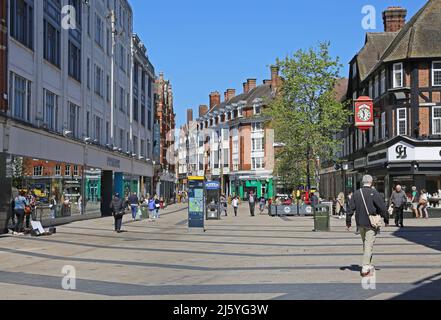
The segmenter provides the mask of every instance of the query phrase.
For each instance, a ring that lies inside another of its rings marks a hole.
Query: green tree
[[[269,103],[269,107],[266,112],[272,118],[271,125],[274,129],[276,141],[283,144],[283,148],[277,153],[276,173],[285,185],[294,189],[300,184],[306,183],[309,189],[311,185],[311,172],[316,169],[318,161],[336,161],[336,153],[341,147],[341,141],[335,138],[341,131],[348,118],[349,114],[344,104],[339,101],[336,95],[335,88],[342,67],[338,58],[331,58],[329,51],[330,44],[326,42],[319,44],[318,48],[311,48],[307,50],[299,50],[291,57],[287,57],[283,60],[277,60],[277,65],[280,69],[282,80],[281,88],[275,98]]]

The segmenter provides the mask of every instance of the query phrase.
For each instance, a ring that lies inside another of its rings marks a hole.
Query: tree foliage
[[[287,57],[283,60],[277,60],[277,65],[280,69],[282,80],[282,85],[277,96],[270,104],[267,112],[272,118],[271,124],[275,131],[276,142],[283,143],[284,147],[276,156],[277,161],[276,172],[285,185],[295,188],[300,184],[306,183],[306,168],[309,160],[311,167],[311,173],[315,169],[316,159],[322,161],[332,161],[336,159],[336,153],[341,147],[341,141],[335,138],[341,131],[347,120],[349,114],[343,103],[337,100],[335,88],[342,67],[338,58],[331,58],[329,51],[330,43],[320,43],[318,47],[307,50],[299,50],[291,57]]]

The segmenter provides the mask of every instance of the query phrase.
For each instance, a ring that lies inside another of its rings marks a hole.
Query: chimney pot
[[[206,105],[200,105],[199,108],[199,116],[200,118],[206,115],[208,111],[208,106]]]
[[[235,97],[236,95],[236,90],[234,89],[227,89],[226,96],[227,97],[226,101],[228,101]]]
[[[397,32],[399,31],[405,26],[406,22],[407,10],[404,8],[398,6],[394,6],[386,9],[383,13],[384,31],[387,32]]]
[[[243,91],[245,94],[249,92],[248,85],[247,81],[246,83],[245,81],[243,84]]]
[[[193,110],[191,109],[187,109],[187,124],[190,124],[193,120]]]
[[[221,104],[221,97],[219,92],[215,91],[216,92],[212,92],[209,97],[210,97],[210,109]]]
[[[270,67],[271,71],[271,86],[273,90],[277,88],[279,83],[279,72],[280,70],[278,66],[274,65]]]
[[[257,84],[257,79],[247,79],[248,91],[249,92],[254,89],[256,88]]]

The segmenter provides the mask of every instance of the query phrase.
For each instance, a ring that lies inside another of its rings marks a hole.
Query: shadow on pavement
[[[409,227],[397,231],[393,234],[395,236],[426,247],[434,250],[441,251],[441,227]],[[391,300],[441,300],[441,272],[432,276],[422,280],[414,284],[418,287],[394,298]]]

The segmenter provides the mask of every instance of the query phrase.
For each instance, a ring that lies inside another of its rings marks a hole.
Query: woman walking
[[[16,222],[13,234],[16,235],[25,235],[21,232],[22,230],[25,214],[25,209],[30,207],[29,206],[29,202],[25,197],[26,193],[22,190],[19,195],[14,199],[14,213],[16,217]]]
[[[234,211],[235,217],[237,217],[238,212],[239,200],[237,196],[234,196],[233,201],[232,199],[232,204]]]
[[[343,219],[345,216],[345,196],[343,192],[340,192],[338,196],[336,202],[336,213],[339,217],[339,219]]]
[[[417,210],[419,213],[419,217],[423,219],[423,218],[427,219],[429,218],[428,209],[427,211],[428,203],[428,199],[427,192],[424,188],[421,192],[419,204],[417,208]]]

